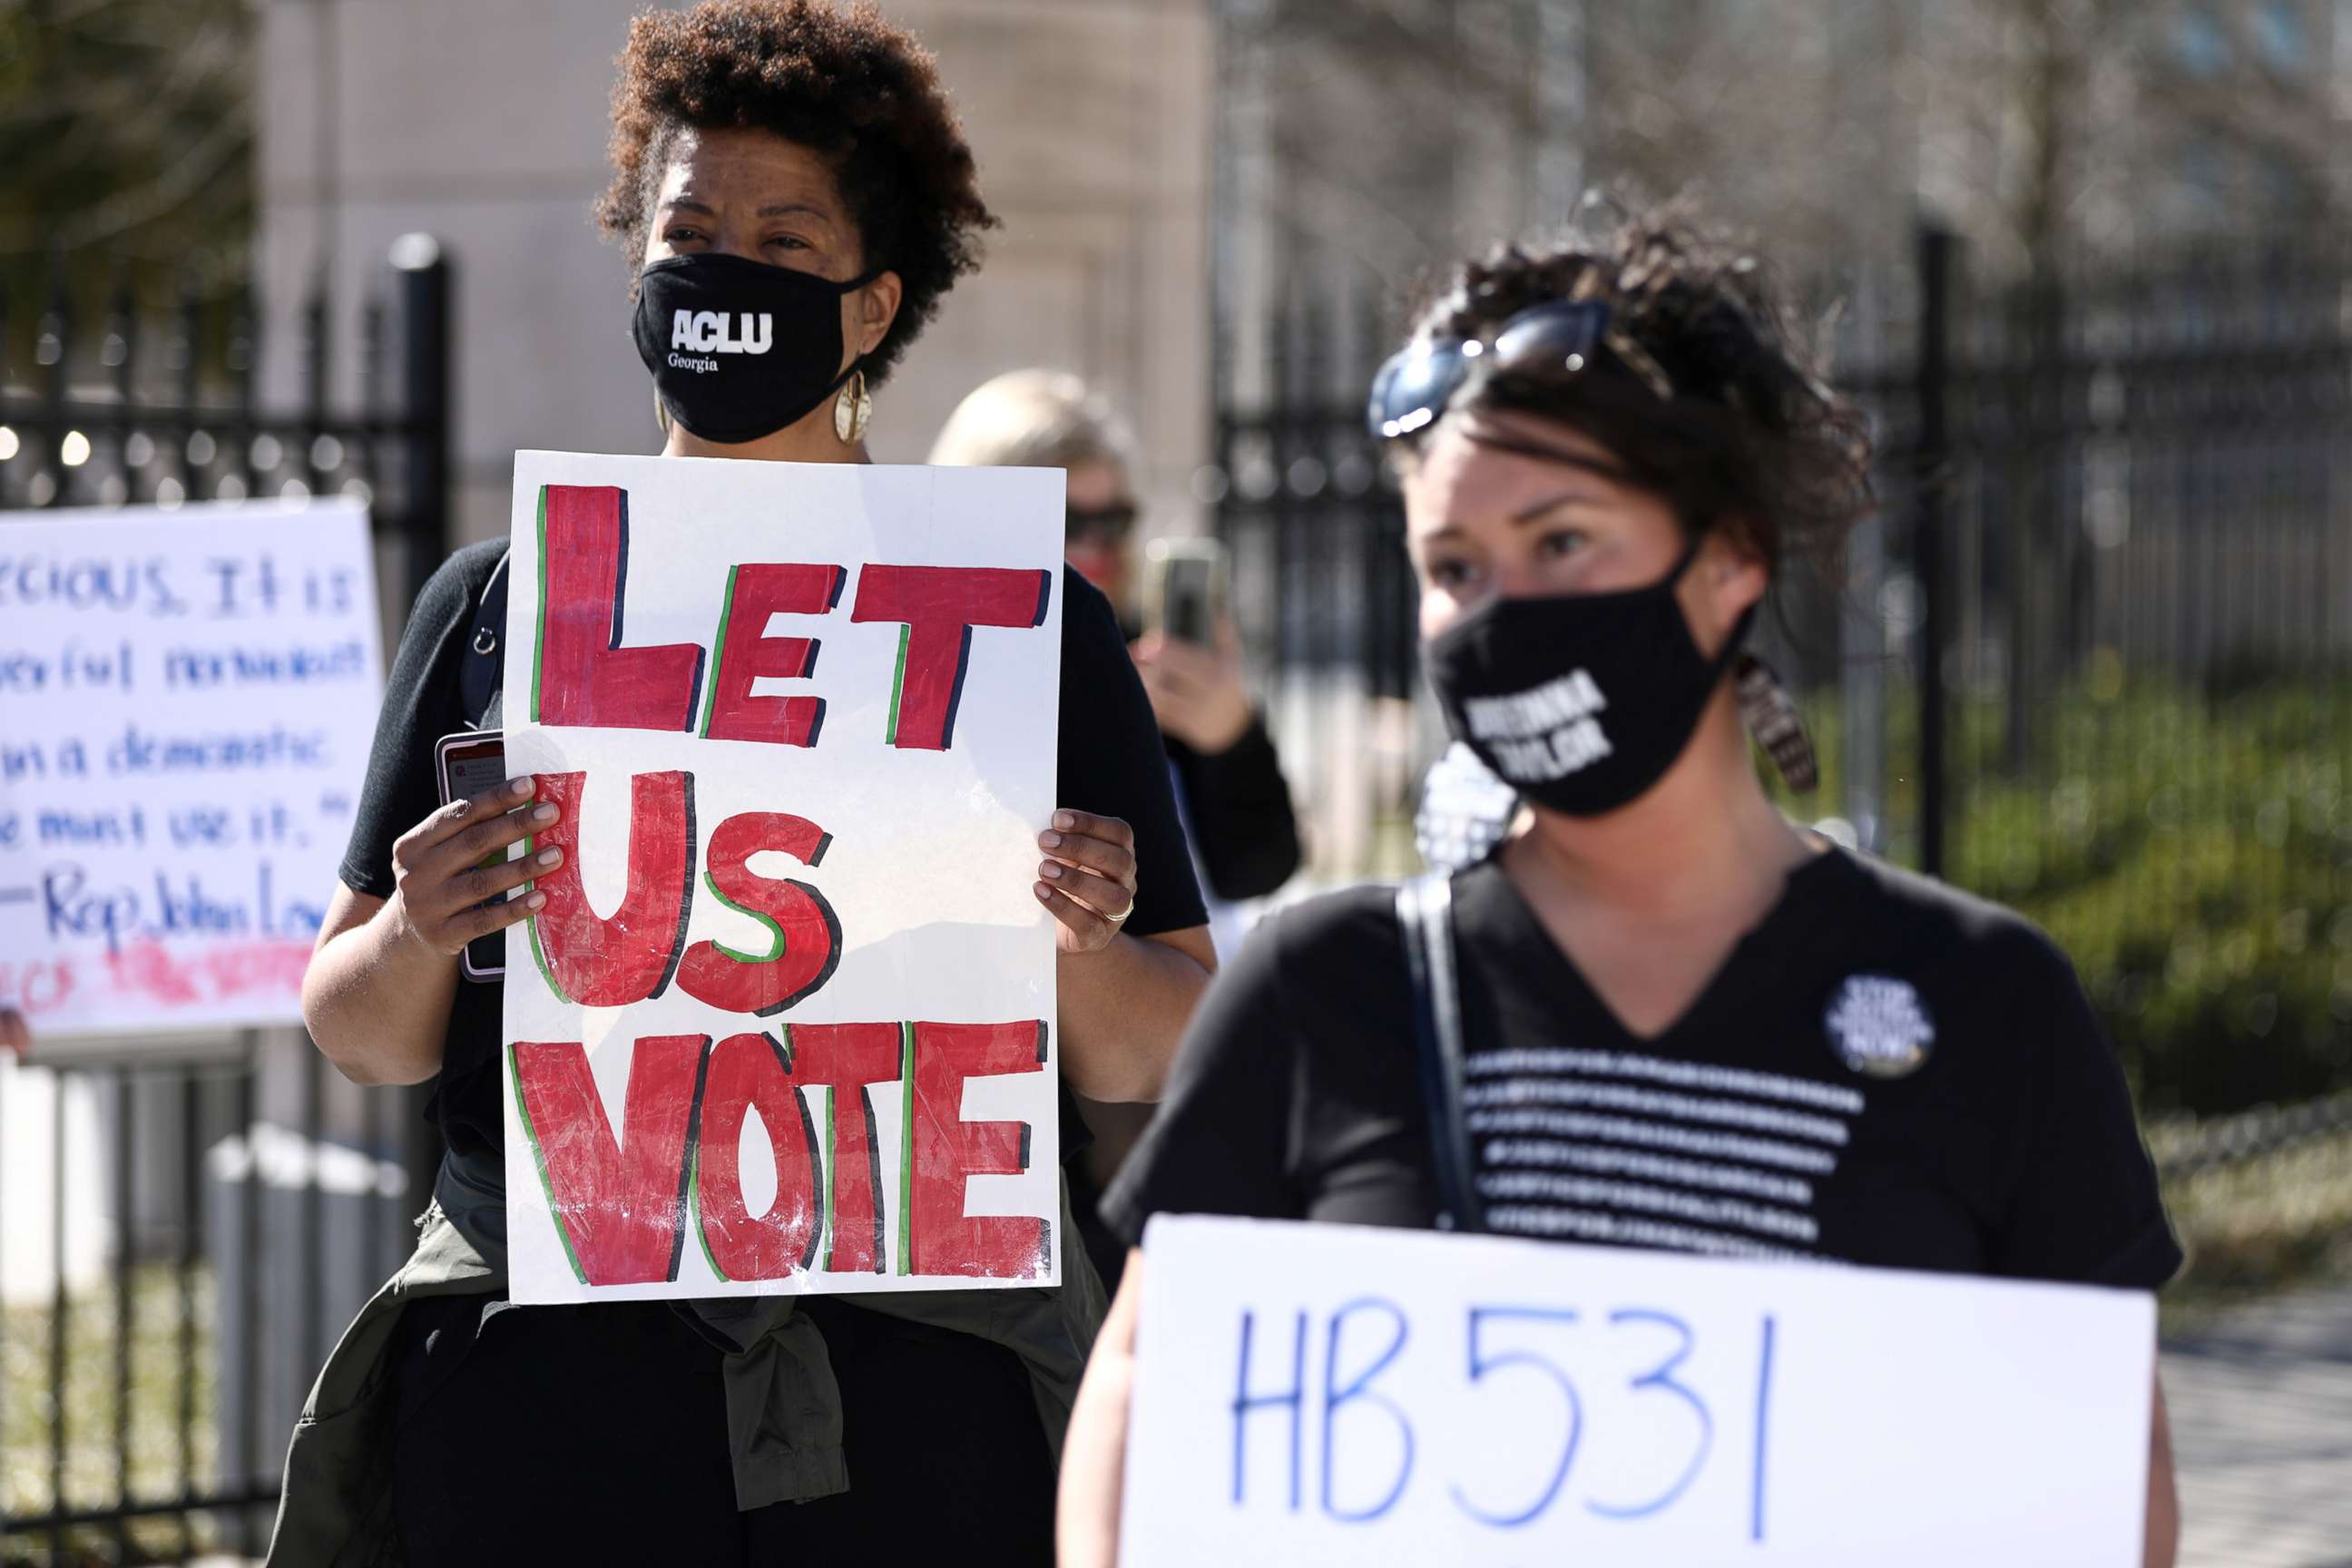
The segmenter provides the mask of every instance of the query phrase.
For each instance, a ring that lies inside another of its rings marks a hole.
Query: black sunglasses
[[[1630,349],[1621,353],[1610,340],[1611,310],[1601,300],[1552,300],[1538,304],[1515,314],[1488,340],[1416,341],[1390,358],[1374,375],[1367,412],[1368,427],[1374,439],[1388,440],[1412,436],[1443,416],[1454,396],[1475,372],[1573,375],[1604,354],[1627,364],[1662,397],[1671,397],[1672,387],[1647,355]]]
[[[1133,502],[1118,502],[1095,510],[1066,509],[1066,539],[1076,540],[1098,537],[1110,543],[1123,540],[1131,531],[1139,516],[1139,508]]]

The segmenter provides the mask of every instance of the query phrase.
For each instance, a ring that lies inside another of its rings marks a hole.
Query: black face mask
[[[1687,747],[1707,701],[1737,656],[1754,613],[1746,612],[1712,660],[1700,652],[1674,593],[1698,551],[1694,542],[1662,582],[1621,593],[1496,599],[1427,643],[1424,665],[1451,731],[1499,777],[1536,805],[1573,816],[1599,816],[1631,803],[1653,787]]]
[[[635,342],[670,416],[691,434],[714,443],[739,444],[756,440],[799,421],[845,384],[858,364],[842,370],[841,297],[879,276],[878,269],[842,284],[811,274],[721,253],[699,253],[665,258],[644,268],[634,321]]]

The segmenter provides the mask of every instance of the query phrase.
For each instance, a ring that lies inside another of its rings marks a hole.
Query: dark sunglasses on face
[[[1442,416],[1455,395],[1475,373],[1534,374],[1555,378],[1572,377],[1603,356],[1633,372],[1662,398],[1671,398],[1673,388],[1652,359],[1620,335],[1612,339],[1610,308],[1600,300],[1554,300],[1535,305],[1512,316],[1490,339],[1417,341],[1391,357],[1374,375],[1367,412],[1368,427],[1374,439],[1388,440],[1411,436]]]
[[[1122,542],[1132,530],[1139,511],[1134,503],[1122,501],[1094,510],[1066,509],[1066,538],[1067,542],[1094,541],[1113,544]]]

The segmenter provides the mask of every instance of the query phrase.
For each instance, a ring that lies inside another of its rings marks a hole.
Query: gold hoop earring
[[[853,444],[862,439],[871,416],[872,404],[863,372],[859,369],[841,389],[835,399],[835,426],[837,437],[845,444]]]

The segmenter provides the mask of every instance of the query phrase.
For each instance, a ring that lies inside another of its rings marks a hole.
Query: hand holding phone
[[[1220,617],[1213,627],[1212,646],[1202,646],[1157,632],[1145,636],[1131,651],[1161,731],[1205,757],[1222,754],[1241,740],[1256,718],[1246,683],[1240,647],[1230,617]]]
[[[505,972],[505,929],[533,912],[545,900],[538,892],[518,895],[523,882],[561,864],[561,851],[550,848],[523,858],[528,837],[555,826],[559,812],[551,803],[530,804],[535,786],[531,778],[507,779],[501,735],[494,731],[446,736],[436,747],[444,806],[394,843],[394,860],[402,900],[412,926],[430,947],[459,956],[461,974],[472,981],[499,980]]]

